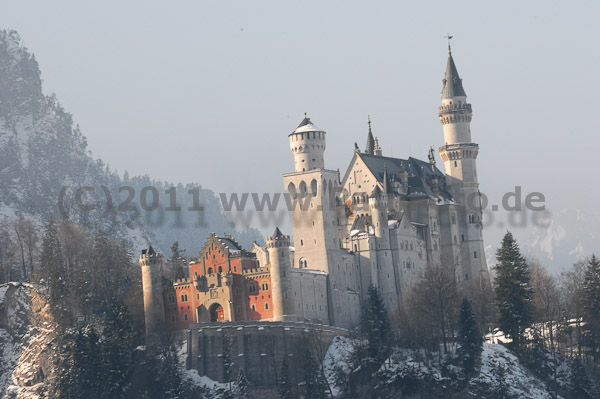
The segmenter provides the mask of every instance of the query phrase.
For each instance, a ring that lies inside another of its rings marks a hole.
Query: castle
[[[142,273],[147,335],[151,338],[166,326],[172,330],[186,330],[193,323],[263,321],[284,322],[301,321],[351,329],[359,324],[361,303],[371,284],[377,288],[389,309],[394,309],[402,298],[423,276],[424,269],[429,262],[453,269],[458,283],[480,278],[489,278],[482,236],[482,211],[476,167],[479,146],[472,141],[470,126],[472,111],[449,48],[448,59],[438,115],[443,127],[444,142],[438,151],[444,163],[444,173],[437,168],[432,148],[427,161],[411,158],[401,159],[384,156],[378,139],[374,137],[369,120],[366,146],[362,152],[355,143],[354,154],[344,175],[325,166],[326,133],[306,117],[288,138],[296,170],[283,175],[285,193],[294,205],[290,211],[293,229],[293,240],[277,228],[264,247],[256,243],[246,250],[229,235],[222,237],[211,234],[200,251],[198,258],[189,263],[188,278],[169,282],[163,277],[162,257],[150,247],[139,256]]]

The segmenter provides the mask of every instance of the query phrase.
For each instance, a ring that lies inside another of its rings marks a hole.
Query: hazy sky
[[[543,191],[549,208],[596,208],[600,192],[597,176],[598,123],[600,83],[599,2],[519,2],[404,2],[162,1],[0,0],[0,27],[16,29],[39,60],[46,93],[54,92],[88,139],[90,150],[120,172],[149,175],[168,181],[197,182],[218,192],[270,192],[282,190],[281,174],[294,170],[287,135],[299,124],[305,111],[327,134],[326,167],[345,171],[351,158],[355,140],[362,149],[366,140],[367,115],[371,115],[374,133],[380,140],[384,155],[425,157],[428,147],[442,145],[442,129],[436,114],[447,56],[445,32],[453,34],[453,54],[474,112],[472,127],[473,140],[481,145],[477,168],[482,190],[494,201],[518,184],[526,191]]]

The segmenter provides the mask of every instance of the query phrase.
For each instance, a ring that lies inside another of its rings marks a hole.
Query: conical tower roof
[[[451,51],[449,51],[446,71],[444,80],[443,81],[442,99],[448,99],[459,96],[467,96],[462,85],[462,81],[459,76],[456,66],[453,59]]]

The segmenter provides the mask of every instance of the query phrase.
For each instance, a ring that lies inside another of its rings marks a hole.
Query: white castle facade
[[[300,203],[291,213],[293,232],[293,245],[289,262],[291,282],[279,297],[294,303],[286,306],[287,312],[295,308],[296,315],[282,314],[277,317],[310,320],[326,320],[332,325],[343,327],[356,327],[360,316],[360,304],[371,284],[378,288],[389,309],[394,309],[402,298],[420,279],[427,264],[432,263],[453,269],[458,283],[474,279],[489,278],[482,236],[482,212],[476,168],[476,162],[479,146],[472,141],[470,126],[472,112],[450,51],[438,115],[443,127],[443,145],[438,149],[444,164],[444,173],[437,169],[432,149],[427,162],[413,158],[403,159],[386,157],[372,133],[370,123],[366,147],[363,152],[356,147],[350,165],[342,177],[338,171],[327,168],[325,163],[326,133],[307,118],[289,135],[290,148],[294,156],[295,172],[283,175],[284,189],[291,199]],[[319,271],[324,277],[320,284],[300,284],[304,274]],[[254,246],[252,250],[266,264],[274,263],[268,259],[268,252]],[[322,289],[326,289],[327,302],[312,299],[325,297]],[[314,306],[316,302],[323,302],[319,308]],[[303,298],[311,298],[309,305]]]
[[[472,112],[450,51],[438,114],[443,127],[443,145],[438,149],[444,164],[444,173],[437,168],[432,148],[427,161],[387,157],[372,133],[370,120],[366,146],[362,152],[356,145],[349,167],[342,177],[338,170],[327,169],[325,161],[326,133],[306,117],[289,136],[290,149],[294,157],[295,171],[283,175],[284,191],[297,206],[291,210],[293,239],[277,230],[264,247],[255,243],[246,251],[230,236],[220,237],[211,234],[196,260],[190,262],[188,278],[168,283],[162,275],[159,256],[151,248],[139,257],[143,275],[147,333],[153,333],[161,324],[173,329],[189,329],[192,323],[263,320],[317,322],[351,329],[359,324],[361,305],[371,284],[378,289],[389,310],[393,310],[421,279],[428,263],[451,269],[459,285],[475,279],[489,279],[482,236],[482,211],[476,167],[479,146],[472,141],[470,126]]]

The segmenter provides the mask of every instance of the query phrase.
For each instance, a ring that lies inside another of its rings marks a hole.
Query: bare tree
[[[573,351],[576,346],[575,355],[580,356],[582,353],[582,317],[583,307],[580,294],[583,286],[585,261],[582,260],[573,265],[572,270],[562,273],[560,277],[560,286],[562,309],[563,313],[561,317],[563,322],[562,330],[565,336],[568,353],[572,356],[574,355]]]
[[[473,311],[475,314],[476,320],[481,330],[484,334],[492,331],[495,319],[494,292],[491,282],[487,274],[481,273],[480,275],[464,283],[462,294],[471,300]]]
[[[454,319],[456,320],[458,305],[458,296],[457,287],[454,270],[442,264],[428,263],[424,270],[424,275],[422,280],[417,286],[413,295],[413,302],[415,309],[423,314],[431,324],[435,326],[438,332],[446,354],[448,350],[448,341],[453,332]]]

